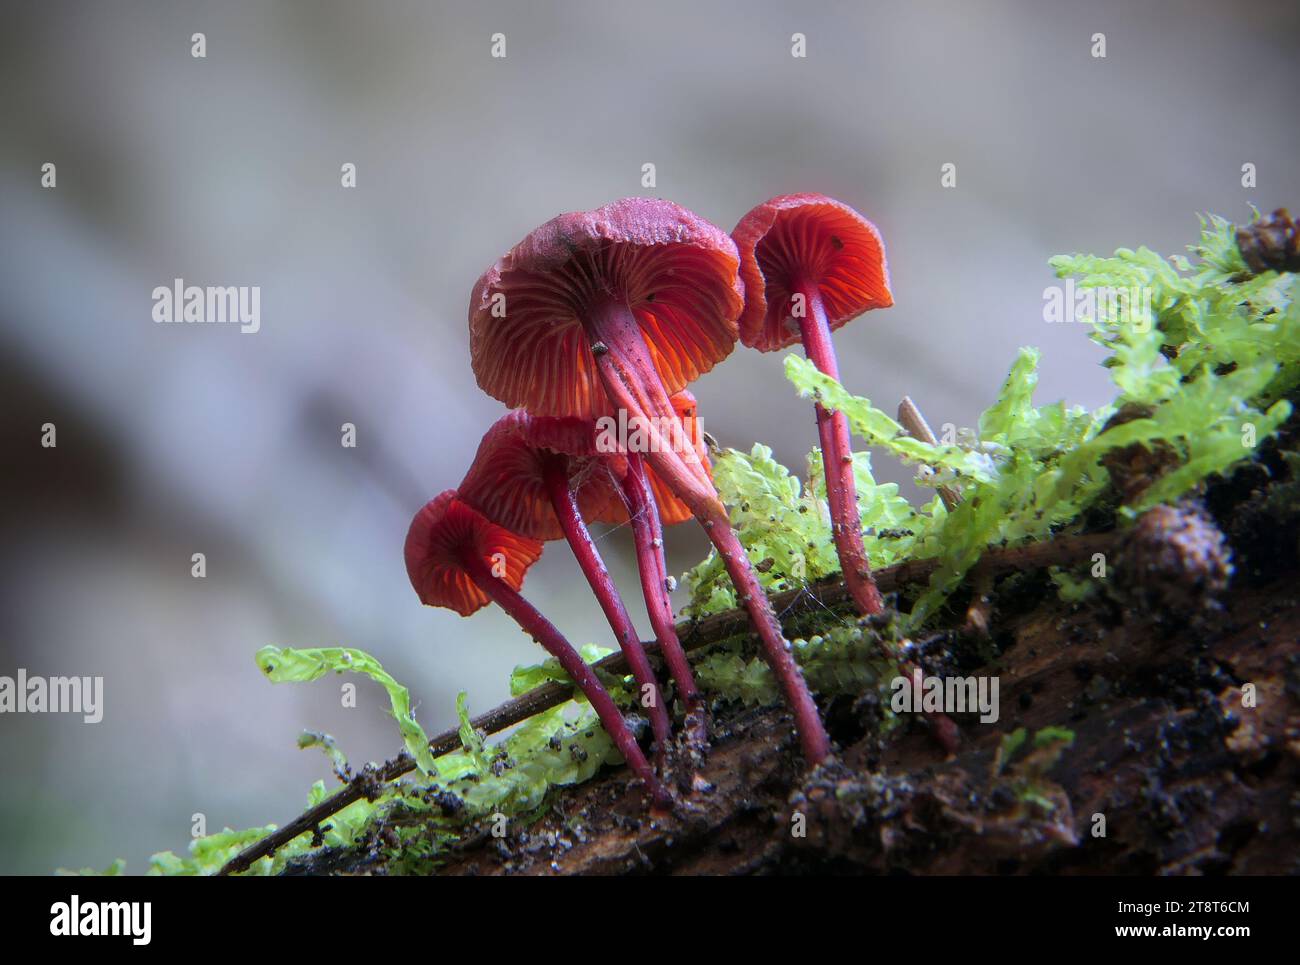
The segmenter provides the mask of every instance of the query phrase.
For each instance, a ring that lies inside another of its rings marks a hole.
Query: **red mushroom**
[[[426,504],[413,519],[405,542],[405,560],[411,584],[425,605],[447,607],[466,617],[491,602],[495,602],[555,658],[588,700],[630,768],[643,781],[655,808],[668,809],[671,799],[651,769],[619,711],[593,670],[555,627],[519,594],[527,569],[541,556],[542,544],[492,523],[458,497],[456,490],[447,490]]]
[[[740,338],[746,345],[768,353],[802,341],[807,356],[820,371],[838,380],[838,368],[830,332],[864,312],[893,305],[883,243],[876,227],[848,206],[820,194],[797,194],[774,198],[752,209],[738,224],[732,234],[740,255],[747,302],[740,319]],[[884,607],[871,573],[863,542],[847,420],[839,411],[828,411],[818,403],[816,411],[834,539],[844,579],[860,612],[878,614]]]
[[[530,416],[525,410],[514,410],[497,421],[485,434],[473,462],[459,488],[460,497],[489,520],[520,535],[542,541],[566,539],[626,657],[642,694],[661,755],[667,750],[670,739],[670,723],[652,667],[622,599],[590,535],[587,520],[611,517],[611,506],[620,500],[596,450],[595,423],[580,419]]]
[[[745,285],[746,305],[740,319],[740,340],[761,351],[777,351],[801,340],[807,356],[822,373],[839,378],[831,332],[864,312],[893,305],[883,242],[875,226],[847,205],[821,194],[798,194],[776,197],[753,208],[738,224],[732,234],[741,258],[741,275]],[[845,582],[860,612],[874,615],[884,608],[863,544],[848,424],[844,414],[815,405],[834,539]],[[959,743],[956,725],[945,714],[927,714],[937,740],[951,753]],[[899,665],[910,677],[912,664],[904,659]]]
[[[647,436],[645,461],[706,529],[750,615],[767,659],[790,705],[806,757],[818,763],[830,754],[829,740],[771,606],[694,446],[673,443],[681,428],[669,398],[730,353],[738,335],[736,319],[744,306],[735,245],[722,230],[669,201],[631,198],[588,212],[562,215],[534,230],[481,276],[472,295],[469,314],[472,365],[480,387],[508,405],[524,407],[535,414],[595,418],[620,413]]]

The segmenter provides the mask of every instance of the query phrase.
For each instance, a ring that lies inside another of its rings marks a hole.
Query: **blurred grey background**
[[[890,409],[909,392],[935,423],[971,424],[1023,343],[1043,347],[1040,399],[1100,405],[1110,392],[1082,327],[1041,321],[1050,254],[1144,244],[1172,253],[1196,236],[1198,210],[1244,220],[1250,208],[1300,202],[1296,3],[1149,3],[334,2],[4,3],[0,48],[0,431],[4,442],[0,595],[0,673],[104,675],[104,722],[54,715],[0,715],[0,872],[41,872],[126,859],[140,873],[152,851],[185,848],[196,812],[214,829],[289,820],[327,762],[293,746],[302,728],[328,729],[356,762],[390,757],[399,744],[381,690],[358,678],[359,707],[340,708],[337,679],[272,688],[251,659],[262,644],[362,646],[411,686],[430,733],[451,723],[459,688],[478,712],[506,697],[510,668],[541,653],[497,611],[467,620],[418,605],[400,554],[408,520],[425,498],[457,482],[499,405],[478,391],[468,366],[465,314],[471,284],[495,257],[548,217],[636,193],[668,196],[728,229],[754,204],[779,192],[822,191],[854,205],[878,223],[888,244],[897,308],[865,317],[836,336],[846,383]],[[741,350],[696,386],[706,427],[728,446],[768,442],[796,468],[816,437],[810,411],[782,381],[780,358]],[[261,286],[262,331],[152,323],[151,291],[179,276],[191,284]],[[566,550],[552,545],[525,589],[579,643],[609,636]],[[635,594],[626,533],[601,540],[617,577]],[[680,572],[703,554],[702,540],[682,528],[672,533],[672,565]],[[57,449],[39,447],[42,423],[57,424]],[[340,447],[340,423],[357,425],[357,448]],[[191,578],[192,553],[207,554],[207,579]],[[807,35],[807,58],[791,58],[791,33]],[[942,163],[957,164],[957,187],[940,188]],[[357,188],[340,187],[340,165],[357,165]],[[1258,165],[1258,188],[1240,186],[1244,162]],[[43,163],[57,164],[57,188],[40,187]],[[640,188],[643,163],[657,165],[657,188]],[[1106,33],[1107,58],[1090,57],[1093,33]],[[191,57],[192,33],[206,34],[207,58]],[[507,35],[507,58],[489,56],[495,32]]]

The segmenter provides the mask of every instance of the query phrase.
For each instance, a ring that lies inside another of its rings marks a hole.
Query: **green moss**
[[[833,546],[828,539],[829,523],[824,502],[802,486],[801,481],[773,459],[770,448],[756,444],[749,455],[725,449],[714,462],[714,480],[730,509],[731,520],[767,591],[778,591],[816,581],[837,572],[839,565]],[[712,554],[685,576],[693,590],[685,613],[691,617],[735,608],[735,592],[719,557]]]
[[[272,683],[313,681],[331,672],[338,674],[349,672],[364,674],[382,686],[388,694],[391,710],[408,752],[425,775],[437,774],[437,769],[429,750],[427,736],[416,720],[411,708],[409,691],[390,676],[376,659],[359,649],[334,647],[330,648],[296,649],[268,646],[258,651],[255,658],[259,667]]]
[[[888,710],[890,682],[899,675],[897,664],[882,657],[876,631],[862,622],[829,626],[817,635],[792,639],[792,652],[812,690],[822,696],[861,695],[873,690],[881,695],[887,723],[894,720]],[[780,698],[778,687],[769,667],[761,657],[747,655],[742,641],[734,641],[700,661],[696,667],[697,680],[705,692],[751,706],[760,706],[778,702]]]
[[[1049,572],[1050,577],[1057,588],[1058,596],[1064,603],[1077,603],[1088,599],[1094,595],[1100,586],[1097,580],[1084,576],[1077,576],[1067,570],[1060,567],[1050,567]]]
[[[1020,803],[1032,805],[1047,813],[1055,811],[1059,797],[1059,788],[1047,779],[1047,773],[1075,741],[1074,732],[1064,727],[1050,726],[1036,731],[1031,740],[1023,727],[1005,735],[995,756],[993,767],[994,778]]]

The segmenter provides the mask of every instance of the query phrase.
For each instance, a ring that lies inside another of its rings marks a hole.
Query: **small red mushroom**
[[[562,215],[536,229],[486,271],[473,290],[469,314],[472,367],[481,388],[508,405],[524,407],[534,414],[599,418],[620,412],[647,434],[646,463],[704,526],[748,611],[767,660],[791,708],[806,757],[817,763],[830,755],[830,741],[768,599],[694,446],[673,444],[679,422],[669,398],[733,351],[743,301],[735,243],[717,227],[667,200],[629,198],[592,211]]]
[[[620,499],[596,449],[595,423],[581,419],[531,416],[525,410],[514,410],[497,421],[485,434],[473,462],[459,488],[460,497],[489,520],[520,535],[542,541],[566,539],[616,637],[642,693],[660,753],[666,752],[670,739],[670,722],[648,657],[620,595],[591,536],[586,521],[598,518],[608,519]]]
[[[519,594],[527,569],[541,556],[542,544],[494,524],[459,498],[456,490],[445,491],[425,505],[413,518],[405,543],[405,561],[411,584],[424,604],[449,608],[466,617],[491,602],[495,602],[554,657],[590,702],[602,724],[633,772],[644,782],[647,793],[657,810],[671,807],[671,797],[654,774],[616,706],[594,672],[556,627]]]
[[[777,351],[801,340],[807,356],[821,372],[839,379],[831,332],[866,311],[893,305],[883,242],[875,226],[851,207],[821,194],[795,194],[774,198],[759,205],[742,218],[732,233],[740,255],[746,302],[739,324],[741,341],[763,352]],[[832,532],[847,587],[860,612],[869,616],[882,611],[883,601],[871,573],[863,542],[848,423],[843,413],[815,406],[832,522]],[[936,738],[951,754],[959,743],[956,725],[944,714],[927,715]],[[903,660],[899,666],[910,675],[912,664]]]
[[[883,242],[874,225],[848,206],[820,194],[796,194],[774,198],[759,205],[742,218],[732,233],[740,255],[747,302],[740,319],[740,339],[747,345],[768,353],[802,341],[806,354],[818,370],[838,380],[838,368],[830,332],[866,311],[893,305]],[[874,581],[863,543],[847,418],[840,412],[815,405],[835,544],[846,584],[860,612],[874,615],[884,608]]]

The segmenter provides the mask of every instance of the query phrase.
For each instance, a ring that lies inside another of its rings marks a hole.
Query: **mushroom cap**
[[[893,302],[883,241],[876,227],[851,207],[821,194],[795,194],[777,197],[760,204],[743,217],[732,233],[740,255],[746,302],[740,318],[740,337],[744,344],[762,351],[776,351],[800,341],[799,327],[791,322],[790,302],[797,276],[802,273],[818,284],[832,331],[867,310],[892,306]]]
[[[526,538],[544,541],[563,539],[564,535],[544,480],[547,458],[564,457],[571,488],[576,492],[581,513],[588,522],[609,515],[609,503],[622,504],[619,496],[596,451],[596,423],[586,419],[532,416],[519,408],[503,416],[485,433],[473,462],[459,488],[460,498],[483,514],[490,521]]]
[[[670,400],[677,415],[682,423],[685,439],[690,441],[707,474],[712,478],[708,447],[705,442],[699,420],[697,402],[692,393],[686,389],[673,395]],[[665,484],[647,461],[643,460],[642,465],[657,505],[662,525],[668,526],[678,524],[692,518],[693,514],[685,502],[678,498],[669,486]],[[628,516],[626,506],[618,499],[610,503],[605,514],[595,517],[598,521],[611,524],[621,524],[627,522]],[[610,465],[610,471],[620,476],[626,471],[625,464],[613,461]]]
[[[542,553],[542,543],[521,536],[491,522],[458,497],[457,490],[446,490],[419,510],[412,521],[405,543],[405,561],[411,584],[424,604],[449,608],[466,617],[490,602],[488,595],[482,591],[464,569],[461,555],[467,547],[490,567],[499,562],[504,562],[503,581],[516,591],[522,587],[526,572]]]
[[[582,323],[583,313],[596,302],[612,297],[626,301],[639,323],[657,373],[669,394],[682,389],[731,353],[738,335],[737,320],[744,303],[735,244],[721,229],[676,204],[661,199],[627,198],[592,211],[563,214],[537,228],[487,270],[474,287],[469,308],[471,363],[480,388],[512,407],[523,407],[535,415],[597,418],[611,411]]]

